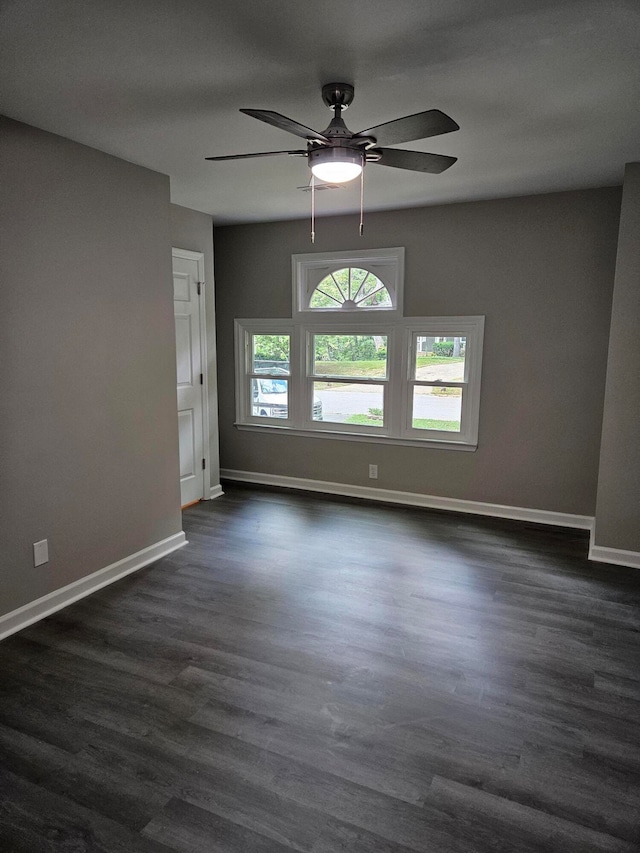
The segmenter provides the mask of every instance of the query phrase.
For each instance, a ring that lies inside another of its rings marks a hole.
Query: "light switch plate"
[[[48,562],[49,558],[48,551],[48,540],[45,539],[33,544],[34,566],[36,567]]]

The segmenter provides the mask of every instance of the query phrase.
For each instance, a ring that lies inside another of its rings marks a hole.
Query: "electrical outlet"
[[[34,566],[36,567],[47,563],[49,559],[48,550],[48,540],[45,539],[33,544]]]
[[[369,467],[369,478],[373,479],[377,479],[378,477],[378,468],[377,464],[370,464]]]

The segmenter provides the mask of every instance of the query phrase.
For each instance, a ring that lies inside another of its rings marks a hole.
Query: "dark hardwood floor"
[[[586,532],[287,493],[229,486],[223,498],[188,508],[183,519],[189,546],[0,643],[0,849],[5,853],[57,851],[252,853],[393,853],[581,853],[640,850],[640,572],[586,561]]]

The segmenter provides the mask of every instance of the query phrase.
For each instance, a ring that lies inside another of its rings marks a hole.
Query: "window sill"
[[[294,428],[282,425],[268,424],[261,425],[240,423],[233,423],[238,430],[262,433],[284,434],[305,437],[331,439],[371,443],[375,443],[447,450],[474,452],[477,448],[477,443],[471,443],[459,440],[447,440],[423,439],[419,440],[407,438],[384,436],[378,436],[368,433],[351,432],[347,433],[325,429],[309,430]]]

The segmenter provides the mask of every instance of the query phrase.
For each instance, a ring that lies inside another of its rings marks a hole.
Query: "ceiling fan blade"
[[[377,145],[393,145],[439,135],[459,130],[459,124],[438,109],[431,110],[401,118],[358,132],[355,137],[366,137],[370,136],[375,138]]]
[[[456,162],[457,158],[449,156],[429,153],[385,148],[370,149],[372,154],[381,154],[381,158],[370,162],[387,166],[409,170],[437,174],[443,172]]]
[[[222,161],[244,159],[281,155],[300,156],[307,156],[307,151],[303,150],[298,150],[288,151],[282,151],[266,152],[243,154],[208,157],[204,159],[211,161]]]
[[[323,142],[328,142],[327,137],[322,134],[276,112],[264,110],[244,109],[240,109],[241,112],[305,139],[309,141],[317,140]]]

